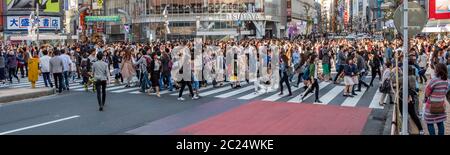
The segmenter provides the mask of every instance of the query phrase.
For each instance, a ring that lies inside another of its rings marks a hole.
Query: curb
[[[392,135],[391,130],[392,132],[392,124],[394,120],[393,119],[393,112],[394,106],[392,105],[390,105],[385,108],[389,108],[385,110],[387,111],[385,112],[387,112],[385,124],[384,123],[383,135]]]
[[[21,100],[37,98],[45,96],[47,96],[55,94],[55,90],[53,89],[47,89],[49,90],[44,90],[42,91],[29,93],[23,94],[18,94],[9,96],[5,96],[0,98],[0,104],[5,104],[9,102],[19,101]]]

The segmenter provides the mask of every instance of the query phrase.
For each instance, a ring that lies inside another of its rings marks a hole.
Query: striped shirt
[[[448,90],[448,82],[447,80],[443,80],[439,78],[433,78],[427,86],[425,90],[425,97],[429,98],[426,103],[425,112],[425,121],[427,124],[431,124],[438,123],[446,121],[447,115],[445,112],[441,114],[432,114],[430,108],[431,110],[431,104],[443,104],[444,107],[445,105],[446,94]]]

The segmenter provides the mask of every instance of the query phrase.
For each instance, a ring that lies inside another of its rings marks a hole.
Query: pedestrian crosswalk
[[[285,102],[293,104],[300,104],[298,103],[307,104],[330,105],[336,105],[346,107],[365,107],[373,109],[384,109],[379,104],[382,95],[378,90],[377,86],[368,89],[363,87],[361,92],[352,98],[347,98],[343,96],[344,89],[344,85],[337,85],[330,82],[319,82],[319,97],[322,103],[315,103],[315,96],[314,91],[305,97],[305,101],[301,99],[305,91],[303,82],[297,87],[291,87],[294,96],[287,96],[288,92],[286,87],[284,91],[284,95],[279,95],[281,91],[261,92],[255,92],[255,87],[253,83],[242,82],[240,88],[235,89],[230,87],[230,83],[225,83],[224,87],[214,87],[210,85],[200,88],[199,92],[200,96],[208,98],[210,97],[215,98],[231,98],[241,100],[257,100],[277,102]],[[117,94],[141,95],[148,94],[140,92],[140,87],[127,87],[123,84],[109,84],[106,90],[107,92]],[[76,80],[70,84],[70,90],[73,92],[84,92],[85,88],[81,84],[79,80]],[[166,88],[159,93],[164,97],[175,98],[179,95],[179,91],[168,91]],[[30,82],[23,82],[21,83],[16,83],[8,86],[8,88],[31,88]],[[37,82],[37,87],[45,87],[45,83],[41,80]],[[190,95],[186,86],[184,95]],[[378,78],[375,82],[376,86],[378,83]],[[92,90],[92,86],[91,88],[88,90]]]

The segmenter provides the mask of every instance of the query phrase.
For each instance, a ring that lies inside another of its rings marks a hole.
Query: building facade
[[[40,27],[39,28],[40,34],[42,34],[42,40],[47,39],[49,40],[53,38],[47,38],[43,37],[47,34],[49,35],[62,34],[63,32],[63,22],[64,18],[63,5],[63,0],[41,0],[37,1],[31,0],[0,0],[2,1],[1,5],[2,9],[3,32],[4,38],[6,40],[16,40],[11,38],[19,37],[23,39],[15,39],[18,40],[24,40],[22,36],[26,36],[29,34],[29,30],[33,20],[29,18],[34,11],[36,14],[36,9],[39,5],[39,16],[40,14],[39,23]]]
[[[141,42],[159,39],[166,39],[170,40],[177,39],[182,39],[203,38],[207,39],[240,38],[246,37],[253,38],[274,37],[279,38],[284,37],[286,29],[286,0],[107,0],[105,6],[105,15],[119,15],[118,9],[122,9],[129,13],[132,19],[131,34],[132,40]],[[123,30],[123,23],[106,23],[106,33],[110,41],[123,40],[125,33]],[[168,22],[168,28],[165,26]]]

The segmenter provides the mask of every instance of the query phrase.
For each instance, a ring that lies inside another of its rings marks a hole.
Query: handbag
[[[441,101],[433,102],[431,101],[430,97],[428,97],[426,98],[427,102],[425,102],[431,106],[429,106],[430,108],[430,113],[433,114],[445,114],[446,112],[445,102]],[[433,93],[433,90],[432,90],[430,94]]]
[[[390,86],[391,88],[390,83],[390,79],[386,79],[380,86],[379,91],[382,93],[390,93]]]

